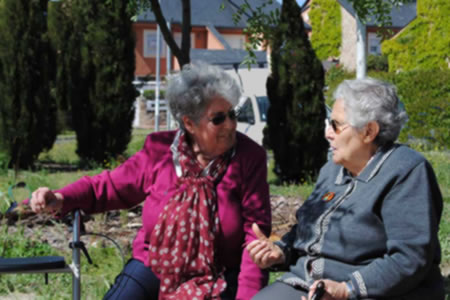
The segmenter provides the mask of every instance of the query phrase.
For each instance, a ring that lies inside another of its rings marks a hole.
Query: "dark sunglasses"
[[[227,117],[231,120],[233,121],[236,120],[236,119],[239,114],[238,110],[232,109],[226,113],[222,112],[218,112],[218,113],[214,115],[214,117],[207,119],[210,121],[216,126],[220,125],[220,124],[224,123]]]
[[[338,122],[337,121],[333,119],[329,119],[329,123],[331,126],[333,130],[336,134],[339,134],[349,126],[348,124],[338,124]],[[345,126],[346,125],[348,126]]]

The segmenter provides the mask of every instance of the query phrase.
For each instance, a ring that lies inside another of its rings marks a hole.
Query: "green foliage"
[[[396,76],[394,82],[399,91],[399,95],[404,103],[409,116],[409,120],[406,127],[402,132],[400,136],[400,140],[406,141],[411,137],[418,139],[424,139],[434,147],[436,146],[448,149],[450,146],[450,87],[448,83],[450,82],[450,71],[428,70],[430,71],[414,71],[406,73],[401,73]]]
[[[442,193],[444,199],[450,207],[450,151],[421,151],[432,166],[434,171]],[[449,232],[450,230],[450,223],[449,225]]]
[[[447,69],[450,62],[449,50],[450,48],[450,20],[448,16],[450,13],[450,2],[446,0],[433,0],[427,1],[423,0],[417,2],[417,18],[410,23],[399,35],[392,39],[382,43],[382,50],[384,54],[388,56],[390,71],[402,70],[405,71],[421,69]]]
[[[342,39],[341,30],[341,19],[340,4],[334,0],[314,0],[311,4],[311,9],[309,14],[312,29],[311,42],[318,58],[324,60],[330,57],[337,57],[340,55],[341,37]]]
[[[448,129],[450,128],[450,87],[447,82],[450,82],[450,71],[446,70],[426,70],[422,71],[416,70],[417,71],[403,72],[398,74],[378,72],[369,73],[369,76],[379,78],[392,83],[397,87],[399,96],[404,104],[409,117],[409,120],[401,132],[399,141],[415,144],[423,150],[428,150],[436,148],[441,149],[449,149],[450,145],[450,133]]]
[[[84,162],[96,162],[101,164],[122,153],[125,149],[131,137],[131,128],[134,115],[134,109],[133,105],[137,92],[132,84],[135,64],[134,53],[135,44],[132,29],[131,17],[127,12],[127,3],[119,0],[103,1],[80,0],[73,2],[65,2],[54,5],[50,15],[52,40],[58,50],[58,64],[57,83],[54,87],[60,103],[65,104],[70,109],[74,129],[77,135],[77,153]]]
[[[233,16],[233,20],[235,24],[238,23],[244,14],[247,16],[247,26],[243,32],[247,35],[248,41],[245,45],[245,49],[248,54],[242,63],[245,64],[250,68],[251,64],[256,64],[256,56],[254,52],[261,47],[267,46],[267,42],[273,39],[277,31],[276,28],[278,27],[280,18],[280,12],[278,8],[271,10],[269,14],[264,13],[264,9],[268,6],[273,4],[275,0],[268,0],[264,1],[260,1],[261,5],[252,8],[246,0],[242,5],[236,7],[236,12]],[[225,5],[225,0],[221,5]]]
[[[388,72],[388,61],[386,56],[382,55],[369,55],[367,61],[367,70],[380,71]]]
[[[49,80],[52,76],[53,64],[47,33],[47,24],[46,20],[47,0],[4,0],[0,8],[0,151],[6,153],[9,158],[9,166],[19,168],[30,168],[42,150],[51,148],[56,137],[56,104],[50,93]]]
[[[0,152],[0,173],[2,173],[6,171],[8,167],[9,161],[10,160],[8,154],[4,152]]]
[[[155,99],[155,90],[145,90],[143,94],[144,98],[152,100]],[[164,99],[165,95],[165,90],[160,90],[160,99]]]
[[[267,82],[267,92],[270,103],[268,114],[267,126],[264,131],[264,144],[273,150],[275,162],[274,171],[281,182],[299,182],[315,177],[323,163],[326,161],[327,143],[323,136],[324,128],[325,110],[323,93],[324,77],[322,65],[315,55],[304,29],[303,22],[297,22],[300,14],[300,8],[294,0],[284,0],[282,6],[280,23],[275,32],[271,41],[272,55],[272,73]]]
[[[393,7],[401,5],[406,2],[412,2],[416,0],[392,0],[388,1],[370,0],[347,0],[353,7],[356,13],[363,22],[370,20],[375,19],[379,27],[385,27],[392,24],[390,17],[390,13]]]
[[[97,246],[87,243],[89,253],[94,263],[93,265],[88,264],[85,256],[81,255],[81,275],[82,299],[101,299],[114,281],[114,277],[119,273],[123,266],[119,251],[109,242],[104,243],[107,239],[100,239],[101,245]],[[24,236],[24,227],[12,228],[5,225],[0,225],[0,256],[7,257],[28,257],[53,255],[64,256],[69,265],[71,261],[71,250],[69,247],[57,250],[49,245],[42,236],[43,231],[64,231],[62,224],[55,224],[52,228],[48,226],[43,227],[35,226],[33,234],[33,238],[29,239]],[[9,295],[12,293],[19,293],[34,294],[33,299],[72,299],[72,276],[69,274],[64,274],[56,273],[49,276],[49,285],[42,284],[44,279],[42,274],[9,274],[0,276],[0,299],[4,295]],[[129,249],[123,249],[126,250],[125,255],[129,257]],[[81,238],[87,242],[87,237]]]
[[[328,70],[326,74],[325,81],[327,88],[328,88],[325,94],[326,98],[326,103],[331,107],[334,100],[333,99],[333,94],[338,85],[344,80],[348,79],[352,79],[356,76],[353,72],[349,72],[344,69],[341,65],[335,65]]]

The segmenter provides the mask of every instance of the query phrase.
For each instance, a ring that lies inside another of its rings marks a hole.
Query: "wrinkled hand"
[[[248,244],[246,248],[250,256],[254,263],[258,265],[262,269],[267,268],[273,265],[278,264],[284,263],[285,259],[283,252],[280,248],[268,239],[261,231],[256,223],[253,222],[252,229],[258,239],[253,241]]]
[[[345,282],[338,282],[331,280],[327,279],[323,279],[321,280],[315,281],[311,287],[310,288],[308,296],[308,299],[311,299],[319,282],[320,281],[324,282],[325,286],[325,293],[322,297],[321,300],[345,300],[349,298],[347,287]],[[302,300],[307,300],[306,298],[302,296]]]
[[[40,187],[33,192],[30,201],[30,205],[34,213],[55,213],[59,212],[62,208],[64,199],[61,193],[53,193],[49,188],[45,187]]]

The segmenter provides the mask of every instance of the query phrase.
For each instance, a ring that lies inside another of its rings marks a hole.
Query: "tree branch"
[[[165,41],[175,57],[176,57],[181,67],[185,60],[182,49],[179,48],[174,39],[172,34],[167,26],[166,20],[162,13],[160,5],[158,0],[149,0],[151,5],[151,9],[155,16],[157,22],[160,27],[160,29]],[[182,0],[185,1],[190,1],[188,0]],[[184,32],[183,35],[184,37]]]

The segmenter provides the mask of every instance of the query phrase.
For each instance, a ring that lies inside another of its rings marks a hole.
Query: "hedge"
[[[340,4],[334,0],[314,0],[311,5],[311,9],[309,14],[313,31],[311,38],[311,43],[315,51],[318,58],[322,60],[328,59],[330,57],[339,57],[340,53],[341,39],[341,17]]]
[[[417,18],[410,23],[399,35],[382,43],[382,52],[388,56],[390,71],[402,70],[407,71],[419,69],[449,69],[450,60],[449,52],[450,46],[450,18],[448,17],[450,13],[450,1],[446,0],[417,0]]]

